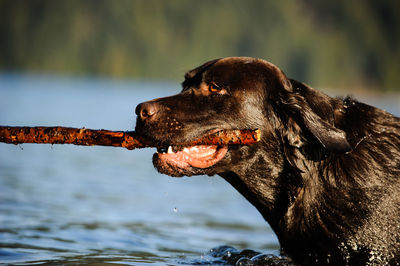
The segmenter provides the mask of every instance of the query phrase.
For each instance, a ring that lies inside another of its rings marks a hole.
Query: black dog
[[[396,264],[400,262],[400,119],[384,111],[349,98],[332,98],[300,82],[288,79],[280,69],[265,60],[246,58],[226,58],[208,62],[186,74],[181,94],[154,100],[140,104],[135,111],[138,115],[136,130],[156,142],[159,148],[152,161],[159,172],[173,176],[210,175],[218,174],[233,186],[258,209],[278,236],[283,251],[296,262],[304,264]],[[191,141],[207,134],[224,129],[257,129],[261,129],[262,141],[256,144],[247,146],[203,146],[185,147],[173,146],[179,143]]]

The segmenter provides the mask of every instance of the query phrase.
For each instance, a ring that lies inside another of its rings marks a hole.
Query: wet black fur
[[[174,176],[206,174],[211,175],[218,174],[233,186],[260,211],[277,235],[283,251],[298,263],[311,264],[365,265],[366,263],[393,264],[400,262],[400,119],[382,110],[359,102],[351,98],[332,98],[300,82],[287,78],[281,70],[266,61],[249,58],[227,58],[208,62],[186,74],[182,92],[174,96],[158,99],[151,102],[157,106],[157,114],[149,120],[138,119],[136,130],[154,140],[161,146],[195,139],[214,129],[230,129],[259,128],[262,133],[262,142],[248,146],[232,146],[223,160],[208,169],[178,169],[161,163],[156,154],[153,159],[155,167],[161,172]],[[226,94],[213,93],[209,95],[199,94],[200,86],[213,83],[226,90]],[[137,108],[145,108],[146,102]]]

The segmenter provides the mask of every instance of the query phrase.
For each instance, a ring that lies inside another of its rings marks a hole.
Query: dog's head
[[[289,80],[279,68],[264,60],[241,57],[234,57],[210,61],[186,73],[182,91],[177,95],[152,100],[138,105],[136,109],[137,119],[136,131],[150,139],[157,145],[158,151],[153,158],[154,165],[160,172],[173,176],[206,174],[210,175],[232,171],[235,172],[237,167],[243,166],[244,161],[254,160],[258,150],[269,150],[270,160],[278,165],[283,141],[296,148],[300,148],[310,142],[317,142],[329,151],[340,152],[349,150],[349,145],[346,140],[344,132],[333,126],[334,118],[326,120],[326,116],[332,117],[331,109],[325,107],[331,105],[327,96],[323,105],[314,103],[313,90],[304,84]],[[181,147],[176,144],[187,143],[208,134],[225,129],[261,129],[262,142],[248,146],[203,146]]]

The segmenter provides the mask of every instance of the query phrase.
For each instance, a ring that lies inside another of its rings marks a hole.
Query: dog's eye
[[[217,93],[221,91],[222,90],[219,86],[214,83],[210,83],[208,87],[210,92],[215,93]]]

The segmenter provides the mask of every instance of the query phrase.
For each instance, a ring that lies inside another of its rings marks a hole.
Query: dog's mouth
[[[174,168],[187,169],[191,167],[203,169],[208,168],[214,165],[224,158],[228,150],[228,146],[208,145],[196,145],[194,146],[189,146],[185,147],[181,146],[175,146],[161,147],[157,148],[157,154],[159,159],[163,165],[167,165]]]

